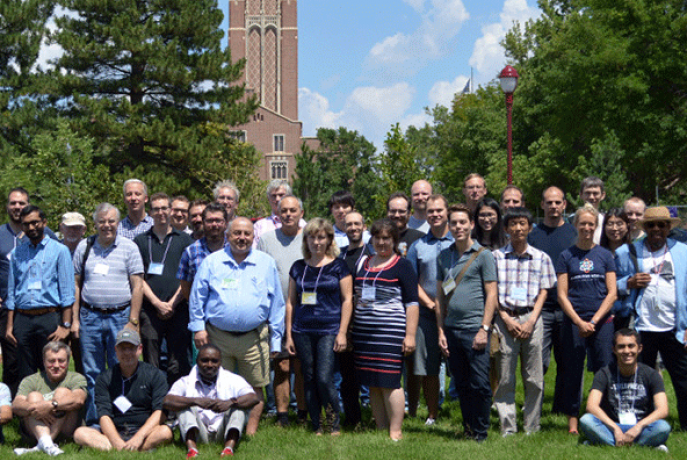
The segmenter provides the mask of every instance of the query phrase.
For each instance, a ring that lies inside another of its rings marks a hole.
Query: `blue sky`
[[[523,22],[540,14],[535,0],[333,0],[325,1],[303,0],[298,2],[299,52],[299,114],[305,136],[314,136],[318,127],[345,127],[359,132],[381,149],[385,135],[394,123],[419,126],[430,120],[425,113],[425,107],[449,104],[454,94],[463,89],[473,68],[475,84],[485,84],[494,79],[506,62],[499,42],[515,20]]]

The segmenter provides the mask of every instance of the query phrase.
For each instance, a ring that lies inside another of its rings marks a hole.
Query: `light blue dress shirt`
[[[258,250],[252,250],[241,263],[237,264],[231,253],[231,247],[227,246],[223,250],[215,252],[207,256],[196,273],[189,300],[190,321],[189,328],[192,332],[204,330],[206,321],[223,331],[244,332],[255,329],[263,323],[267,322],[270,332],[270,351],[275,352],[281,351],[281,343],[284,327],[285,305],[276,264],[272,257]]]
[[[29,242],[17,246],[11,253],[10,267],[8,279],[8,294],[6,305],[9,310],[22,309],[36,309],[60,306],[64,307],[71,306],[75,300],[75,284],[73,266],[69,249],[62,244],[46,236],[35,246]]]

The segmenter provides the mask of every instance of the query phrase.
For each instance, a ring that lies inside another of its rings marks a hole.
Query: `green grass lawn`
[[[327,436],[317,437],[305,428],[294,426],[284,429],[275,425],[274,419],[264,418],[257,434],[252,439],[241,441],[235,456],[246,459],[296,459],[300,460],[343,459],[377,460],[432,459],[498,460],[573,459],[683,459],[687,457],[687,433],[678,432],[671,435],[667,444],[670,450],[668,454],[652,449],[636,447],[630,448],[595,447],[578,445],[578,438],[567,433],[566,417],[550,414],[555,366],[548,372],[541,432],[531,436],[520,433],[504,439],[500,437],[497,415],[492,411],[492,427],[487,441],[481,445],[461,438],[457,433],[461,423],[459,402],[452,401],[444,404],[437,424],[432,427],[423,426],[426,409],[420,409],[418,418],[404,420],[404,439],[397,443],[390,441],[386,433],[375,431],[371,424],[358,432],[345,432],[338,438]],[[78,460],[139,458],[160,459],[184,459],[186,452],[177,432],[175,444],[163,447],[154,452],[145,453],[115,452],[102,453],[94,450],[82,449],[71,443],[61,445],[66,457]],[[19,441],[16,418],[5,430],[7,444],[0,447],[0,460],[15,458],[12,450]],[[664,371],[671,412],[668,422],[674,427],[678,426],[673,390]],[[201,445],[201,458],[219,458],[220,445]],[[22,455],[25,459],[46,458],[44,453]],[[522,404],[522,385],[518,380],[517,403]],[[586,389],[591,385],[592,373],[585,376]],[[364,418],[369,421],[369,411],[365,411]]]

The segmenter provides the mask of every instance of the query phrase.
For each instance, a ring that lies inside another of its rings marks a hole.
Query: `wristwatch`
[[[55,410],[56,411],[58,407],[58,402],[56,400],[52,400],[51,405],[52,403],[53,410]]]
[[[490,332],[491,329],[490,326],[486,325],[481,325],[481,328],[487,332],[487,333]]]
[[[65,328],[68,329],[70,329],[72,325],[70,322],[62,322],[60,325]]]

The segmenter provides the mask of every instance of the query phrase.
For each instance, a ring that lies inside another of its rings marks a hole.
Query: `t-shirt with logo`
[[[596,245],[587,251],[574,245],[562,252],[556,264],[556,274],[568,273],[568,297],[576,313],[585,321],[590,321],[607,295],[606,276],[607,272],[617,272],[612,252],[600,246]]]

